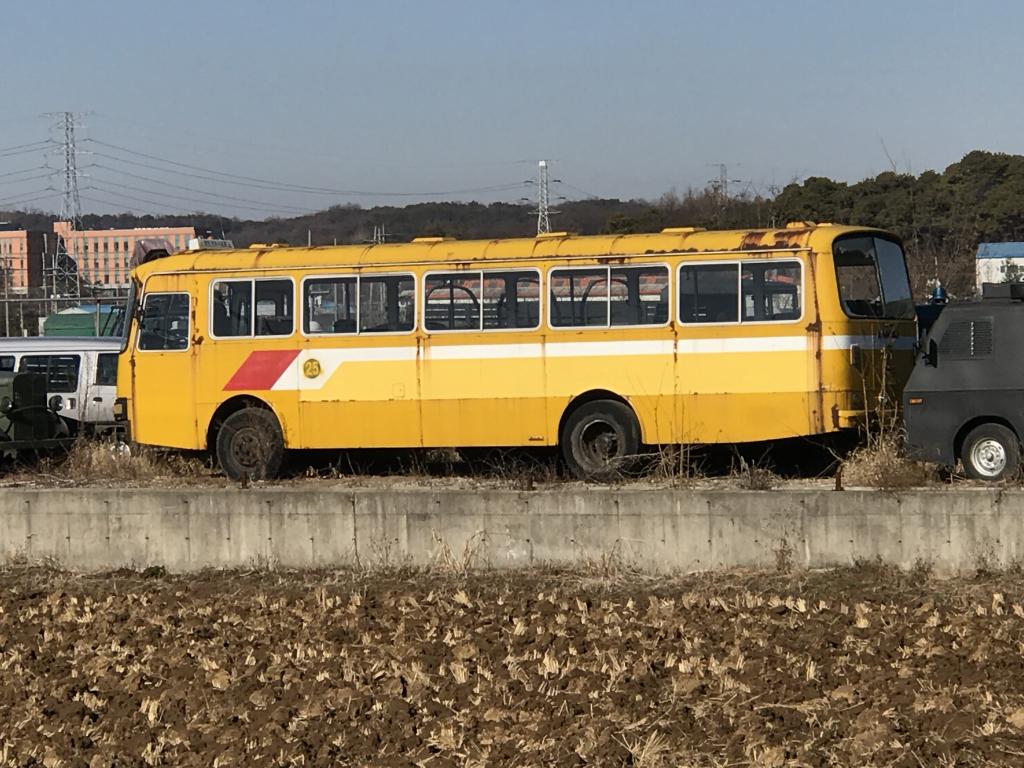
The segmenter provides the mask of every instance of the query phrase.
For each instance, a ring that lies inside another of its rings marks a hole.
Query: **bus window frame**
[[[419,281],[415,272],[398,272],[380,272],[316,273],[304,275],[300,281],[301,313],[299,325],[299,332],[302,337],[308,339],[331,338],[382,337],[405,336],[414,334],[418,331],[419,314],[414,307],[412,327],[408,330],[394,331],[360,331],[361,313],[361,304],[360,299],[362,278],[393,277],[407,277],[412,279],[414,300],[419,301]],[[356,300],[356,332],[344,332],[324,331],[309,334],[306,330],[306,320],[305,285],[307,281],[320,279],[324,280],[354,278],[356,282],[355,292]]]
[[[296,330],[296,321],[298,317],[295,304],[295,278],[287,273],[273,276],[213,276],[209,282],[207,300],[208,328],[209,338],[218,342],[228,342],[236,340],[281,339],[294,337]],[[214,286],[221,282],[240,282],[251,281],[250,299],[251,325],[251,333],[244,335],[219,336],[213,333],[214,323]],[[256,334],[256,282],[282,281],[286,280],[291,284],[292,302],[292,330],[286,334]]]
[[[731,259],[688,261],[680,262],[676,271],[677,285],[682,286],[681,272],[684,267],[727,265],[737,265],[737,320],[721,322],[687,322],[682,319],[681,296],[676,295],[676,306],[675,317],[680,326],[685,328],[747,326],[774,326],[803,323],[806,314],[807,297],[806,288],[806,275],[807,271],[804,261],[795,256],[779,257],[772,257],[761,259]],[[801,304],[799,317],[795,319],[777,320],[743,320],[743,296],[742,273],[744,264],[787,263],[796,263],[800,269],[800,294]]]
[[[421,326],[425,334],[435,335],[482,333],[536,332],[543,327],[544,319],[543,315],[544,305],[540,298],[544,290],[543,272],[537,267],[515,267],[499,268],[493,267],[486,269],[460,270],[432,270],[423,273],[420,288],[421,296]],[[426,322],[426,285],[429,278],[434,275],[473,274],[480,275],[480,294],[478,298],[480,309],[480,323],[478,328],[444,329],[428,329]],[[513,273],[531,273],[536,278],[538,286],[538,321],[534,326],[505,328],[484,328],[484,310],[485,280],[488,273],[502,274]]]
[[[191,292],[184,290],[171,290],[169,291],[143,291],[140,297],[136,331],[133,347],[133,352],[148,354],[156,353],[161,354],[177,354],[186,353],[192,348],[192,328],[191,324],[197,303],[192,300],[196,298]],[[173,295],[182,294],[187,295],[189,303],[187,316],[189,320],[189,332],[186,336],[186,346],[181,349],[147,349],[140,346],[142,330],[142,322],[144,315],[145,301],[151,295]]]
[[[542,288],[547,287],[547,329],[558,332],[566,331],[571,332],[599,330],[608,331],[646,329],[665,329],[675,321],[671,308],[673,294],[673,266],[667,262],[645,262],[617,262],[613,264],[598,264],[549,267],[546,274],[546,281]],[[663,267],[666,271],[668,292],[669,310],[666,314],[666,319],[663,323],[618,325],[611,324],[611,270],[621,268],[644,268],[647,267]],[[577,271],[600,269],[607,269],[605,281],[609,288],[606,317],[606,323],[602,325],[578,325],[556,326],[551,325],[553,295],[550,288],[552,271]]]

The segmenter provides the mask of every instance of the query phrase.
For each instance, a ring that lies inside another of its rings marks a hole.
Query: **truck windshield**
[[[844,311],[849,317],[861,318],[910,319],[915,316],[914,306],[903,251],[897,243],[883,238],[865,235],[841,239],[834,243],[834,262],[841,303]]]

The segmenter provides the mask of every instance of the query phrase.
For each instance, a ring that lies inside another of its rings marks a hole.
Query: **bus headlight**
[[[48,402],[49,409],[55,412],[63,411],[64,405],[64,401],[61,395],[53,395]]]
[[[3,396],[0,400],[0,412],[9,413],[13,410],[14,406],[13,400],[8,396]]]

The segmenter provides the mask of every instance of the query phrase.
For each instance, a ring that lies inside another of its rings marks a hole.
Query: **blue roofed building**
[[[980,243],[976,255],[976,288],[980,292],[982,283],[1024,282],[1024,242],[1001,242],[997,243]]]

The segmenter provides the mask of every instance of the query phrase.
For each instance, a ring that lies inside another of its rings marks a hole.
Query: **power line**
[[[289,211],[299,213],[308,213],[309,209],[283,204],[273,204],[265,201],[227,195],[205,191],[156,179],[138,174],[134,174],[97,163],[92,167],[140,180],[149,182],[163,186],[190,192],[194,194],[217,199],[219,201],[249,203],[262,206],[259,210],[274,210]],[[151,194],[158,194],[157,190],[136,188],[126,185],[121,185],[128,189],[133,189]],[[122,183],[100,177],[93,178],[113,184]]]
[[[280,191],[310,194],[322,194],[338,196],[390,197],[423,197],[471,194],[509,190],[522,187],[526,182],[519,182],[481,187],[449,190],[404,192],[361,190],[346,190],[295,184],[213,170],[140,152],[96,139],[86,139],[85,141],[134,156],[177,167],[200,172],[206,175],[207,180],[229,183],[246,182],[251,185],[265,185],[264,188]],[[132,162],[96,151],[96,155],[127,163]],[[164,168],[154,168],[167,173],[181,173]]]
[[[125,204],[112,201],[91,195],[87,196],[83,195],[80,199],[90,202],[108,206],[117,209]],[[145,214],[158,217],[167,215],[167,212],[157,212],[134,206],[130,207],[126,206],[122,210],[132,212]],[[85,188],[86,191],[91,190],[90,186]]]
[[[22,178],[5,181],[0,181],[0,185],[5,185],[18,184],[24,182],[53,177],[57,172],[51,171],[50,172]]]
[[[92,181],[115,185],[120,189],[123,189],[169,199],[175,199],[190,203],[197,202],[195,198],[163,192],[153,189],[148,189],[132,185],[125,184],[100,177],[93,177]],[[232,203],[234,207],[262,212],[282,210],[278,207],[270,204],[262,205],[258,207],[236,203]],[[310,213],[307,209],[291,208],[290,212],[296,212],[301,214]],[[108,192],[112,191],[101,186],[93,186]],[[205,195],[201,191],[194,194]]]

